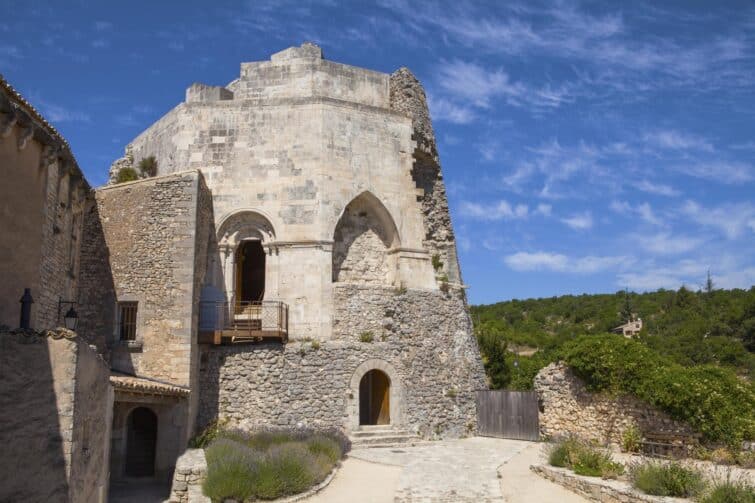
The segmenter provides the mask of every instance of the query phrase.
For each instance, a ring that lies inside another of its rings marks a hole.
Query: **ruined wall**
[[[534,388],[541,403],[540,424],[541,434],[550,437],[574,435],[587,439],[593,439],[603,443],[621,444],[622,436],[627,429],[633,426],[643,431],[668,431],[694,433],[688,425],[672,419],[666,414],[654,408],[634,397],[625,395],[616,397],[588,392],[583,382],[564,364],[554,363],[541,370],[534,379]]]
[[[111,333],[109,344],[112,368],[126,373],[159,379],[189,387],[192,373],[192,344],[196,342],[198,287],[204,272],[198,270],[196,253],[203,252],[207,242],[207,230],[197,232],[198,221],[208,223],[208,218],[198,215],[202,196],[201,212],[210,211],[206,195],[199,195],[207,189],[201,183],[201,173],[191,171],[103,188],[96,191],[97,211],[107,249],[99,249],[87,246],[86,252],[94,254],[91,279],[110,268],[113,283],[89,284],[90,296],[106,298],[115,293],[116,298],[103,301],[114,306],[115,301],[138,301],[136,344],[119,341],[117,332]],[[97,222],[92,220],[93,228],[97,231]]]
[[[406,114],[412,118],[413,132],[416,147],[413,152],[414,162],[412,169],[412,176],[417,188],[423,190],[418,197],[421,203],[425,233],[422,245],[433,255],[438,255],[444,266],[437,271],[438,275],[447,274],[449,282],[462,283],[455,242],[446,193],[433,129],[425,93],[421,84],[408,68],[401,68],[392,74],[390,80],[390,100],[391,108]]]
[[[58,299],[77,301],[77,289],[82,221],[82,215],[89,189],[64,139],[25,100],[0,78],[0,196],[0,229],[4,230],[0,244],[0,325],[15,327],[19,326],[20,300],[25,288],[30,288],[34,301],[32,308],[31,326],[38,329],[50,328],[62,323],[58,316]]]
[[[458,292],[443,293],[345,284],[336,286],[334,304],[337,308],[334,329],[335,340],[313,345],[307,342],[269,345],[206,348],[202,366],[200,426],[219,416],[247,429],[265,425],[355,428],[358,423],[359,378],[372,368],[385,368],[397,392],[396,401],[391,400],[391,416],[396,426],[407,428],[427,438],[435,436],[455,437],[471,434],[476,430],[475,390],[486,388],[482,366],[474,339],[469,336],[471,328]],[[362,333],[370,333],[373,342],[361,342]]]
[[[0,501],[104,501],[108,484],[108,469],[110,413],[112,405],[112,390],[108,384],[108,366],[87,344],[72,332],[63,330],[55,332],[0,331],[0,425],[0,439],[4,452],[0,459],[0,470],[8,475],[0,486]]]

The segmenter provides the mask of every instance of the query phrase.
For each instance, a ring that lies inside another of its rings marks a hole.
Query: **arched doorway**
[[[390,379],[385,373],[377,369],[373,369],[364,374],[360,381],[359,388],[359,425],[385,425],[390,424]]]
[[[239,246],[237,250],[236,263],[236,299],[240,302],[258,302],[263,300],[265,291],[265,269],[266,255],[260,240],[244,240]]]
[[[152,477],[155,473],[155,459],[157,435],[157,416],[153,411],[145,407],[138,407],[131,412],[127,420],[127,433],[125,475],[133,477]]]

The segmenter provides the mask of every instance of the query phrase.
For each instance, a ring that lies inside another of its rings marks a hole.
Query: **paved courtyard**
[[[539,462],[542,444],[511,440],[477,437],[468,439],[422,443],[413,447],[376,448],[353,450],[330,485],[319,494],[304,501],[308,503],[334,503],[358,501],[375,503],[388,502],[499,502],[519,503],[537,501],[543,503],[579,503],[585,500],[529,471],[529,465]]]

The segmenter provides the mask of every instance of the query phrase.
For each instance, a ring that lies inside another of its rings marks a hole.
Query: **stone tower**
[[[110,175],[151,155],[157,159],[158,177],[191,169],[200,170],[212,195],[214,229],[210,242],[201,244],[209,250],[199,306],[199,390],[198,426],[222,417],[241,427],[280,426],[342,427],[351,432],[366,424],[386,424],[423,436],[461,436],[475,431],[475,391],[485,387],[484,374],[467,307],[434,136],[423,87],[405,67],[389,75],[324,60],[320,48],[308,43],[273,54],[269,61],[242,63],[240,77],[224,87],[194,84],[187,90],[185,100],[127,145],[127,156],[113,164]]]

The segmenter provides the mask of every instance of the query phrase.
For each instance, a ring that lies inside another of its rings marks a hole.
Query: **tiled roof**
[[[172,384],[155,381],[150,379],[131,376],[115,375],[110,375],[110,382],[116,391],[123,391],[133,393],[157,395],[185,397],[189,395],[190,391],[186,388]]]

